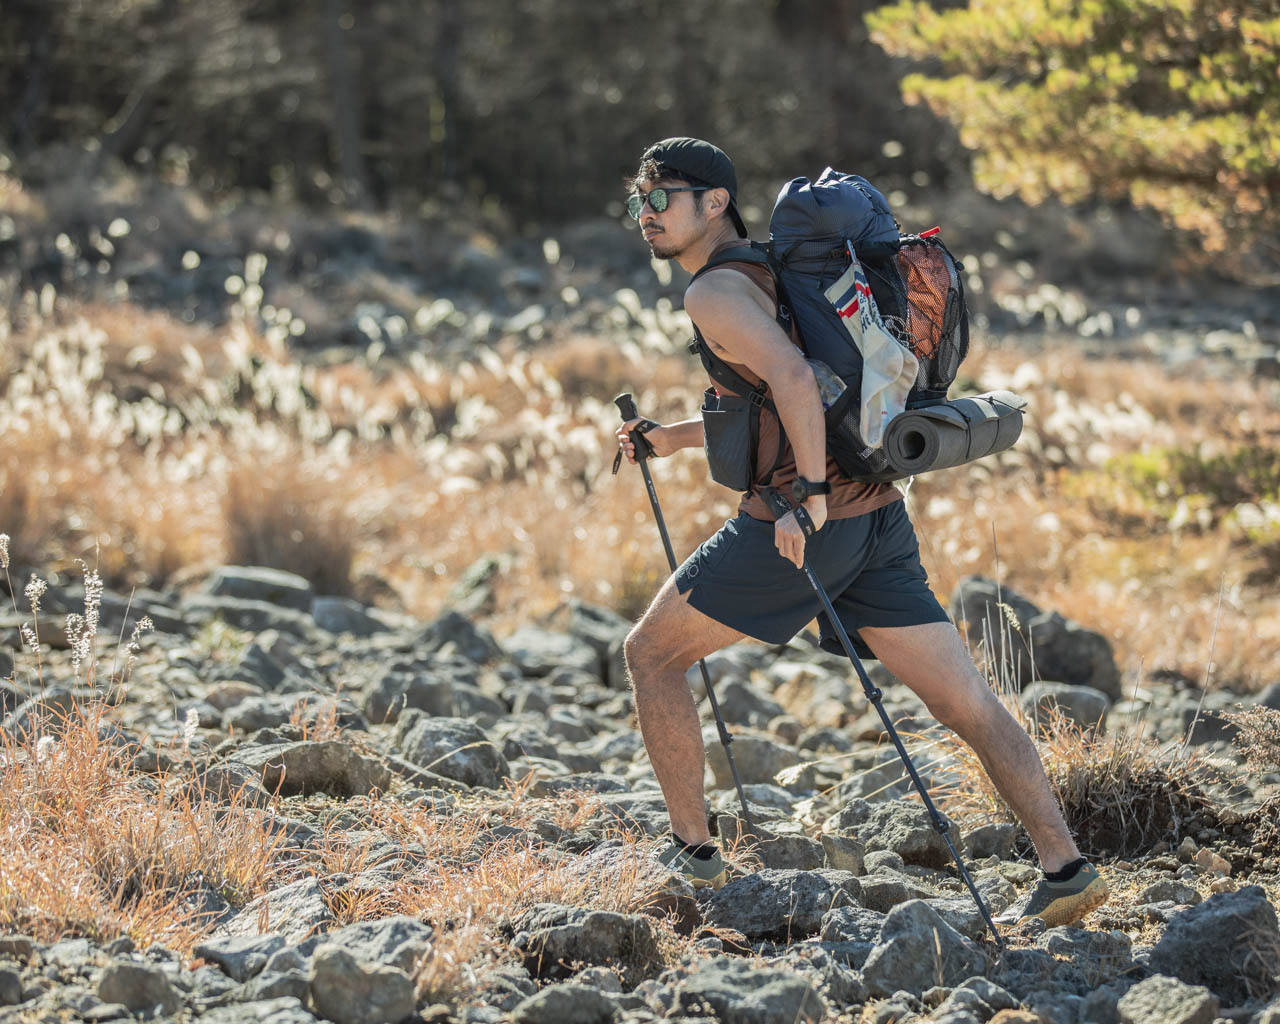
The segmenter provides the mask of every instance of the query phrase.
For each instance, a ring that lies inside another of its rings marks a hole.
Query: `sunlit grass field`
[[[611,477],[617,392],[631,390],[645,414],[661,420],[696,415],[702,373],[683,348],[689,323],[679,311],[643,309],[633,292],[618,293],[616,329],[607,336],[550,332],[537,346],[511,338],[444,361],[427,352],[322,365],[300,362],[278,334],[262,334],[243,319],[214,330],[134,307],[74,304],[47,292],[16,316],[0,351],[0,527],[11,536],[13,564],[53,569],[85,558],[111,587],[180,585],[217,563],[270,564],[306,575],[324,592],[348,594],[427,619],[443,611],[463,571],[484,555],[498,559],[491,624],[500,635],[571,596],[636,616],[667,572],[638,470],[628,465]],[[1002,457],[915,480],[907,496],[933,586],[944,603],[962,576],[981,572],[1109,637],[1129,681],[1159,669],[1250,691],[1280,678],[1280,408],[1275,381],[1247,379],[1235,365],[1208,359],[1168,371],[1156,354],[1158,337],[1111,356],[1065,336],[1058,340],[978,337],[952,395],[1008,387],[1030,400],[1023,438]],[[700,453],[692,450],[653,464],[653,474],[677,553],[686,553],[735,511],[737,496],[710,482]]]

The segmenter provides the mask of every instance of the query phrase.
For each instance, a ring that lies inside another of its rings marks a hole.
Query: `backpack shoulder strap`
[[[772,242],[766,243],[751,241],[748,246],[740,246],[722,250],[716,254],[694,274],[691,283],[709,271],[728,264],[737,263],[744,263],[766,267],[775,277],[772,253]]]

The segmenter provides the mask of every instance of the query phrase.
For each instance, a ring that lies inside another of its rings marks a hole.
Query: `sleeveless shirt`
[[[778,445],[782,433],[779,418],[767,408],[761,408],[757,461],[752,472],[753,487],[741,500],[738,511],[758,520],[773,522],[776,518],[761,493],[768,485],[777,488],[789,497],[791,485],[798,475],[794,453],[789,440],[785,441],[776,470],[769,477],[768,472],[779,457]],[[827,496],[827,518],[831,520],[850,518],[870,512],[902,499],[901,493],[890,483],[855,481],[842,476],[832,456],[827,454],[826,479],[832,486],[832,493]],[[769,269],[758,264],[729,262],[718,267],[742,273],[766,294],[776,310],[778,304],[775,280]],[[732,362],[716,354],[753,386],[762,379],[745,365]],[[721,246],[712,256],[744,243],[738,241]],[[710,381],[719,393],[735,394],[717,382]],[[794,324],[791,333],[791,342],[801,348]],[[772,389],[765,393],[772,400]]]

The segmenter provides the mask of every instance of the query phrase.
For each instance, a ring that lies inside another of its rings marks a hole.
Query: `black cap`
[[[672,137],[655,144],[643,153],[642,161],[653,160],[660,168],[682,177],[691,177],[713,187],[727,189],[730,197],[728,212],[740,236],[747,237],[746,228],[736,207],[737,187],[736,171],[731,160],[721,149],[706,141],[687,137]]]

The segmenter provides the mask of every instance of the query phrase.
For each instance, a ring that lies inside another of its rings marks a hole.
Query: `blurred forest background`
[[[433,616],[473,568],[489,613],[548,609],[570,592],[634,615],[665,570],[634,478],[606,482],[612,394],[632,389],[649,415],[689,414],[698,376],[683,355],[682,272],[651,262],[622,209],[622,181],[649,142],[675,133],[709,137],[736,159],[747,224],[763,238],[773,197],[784,180],[831,165],[871,177],[909,230],[940,223],[965,267],[977,342],[958,388],[1013,386],[1035,402],[1024,440],[1008,458],[916,483],[917,516],[934,544],[928,562],[942,596],[966,571],[994,572],[991,491],[1016,493],[1018,523],[999,538],[1004,573],[1034,596],[1116,636],[1129,662],[1172,665],[1194,677],[1224,614],[1236,677],[1255,687],[1280,668],[1280,481],[1276,389],[1280,359],[1280,0],[938,0],[692,0],[673,6],[599,0],[4,0],[0,47],[0,529],[12,535],[16,566],[95,560],[110,585],[172,586],[219,561],[267,563],[300,572],[328,591]],[[687,464],[671,516],[684,551],[710,532],[733,503]]]

